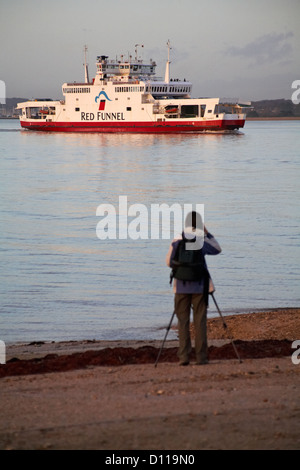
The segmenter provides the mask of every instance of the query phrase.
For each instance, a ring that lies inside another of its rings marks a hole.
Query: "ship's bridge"
[[[101,55],[97,57],[96,67],[98,75],[102,76],[103,78],[116,77],[128,76],[136,78],[143,76],[150,77],[154,76],[155,72],[156,62],[151,60],[149,64],[144,64],[142,60],[136,59],[132,61],[130,57],[128,61],[123,60],[125,59],[121,55],[121,60],[108,60],[108,56]]]

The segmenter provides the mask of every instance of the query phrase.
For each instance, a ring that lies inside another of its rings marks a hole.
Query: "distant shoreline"
[[[279,121],[296,120],[300,120],[300,116],[290,116],[286,117],[248,117],[247,116],[246,121]]]

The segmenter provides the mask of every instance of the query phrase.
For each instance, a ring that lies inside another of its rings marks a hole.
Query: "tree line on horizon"
[[[252,109],[247,112],[247,117],[283,117],[300,117],[300,104],[294,104],[291,100],[281,99],[277,99],[273,100],[268,100],[252,101]]]

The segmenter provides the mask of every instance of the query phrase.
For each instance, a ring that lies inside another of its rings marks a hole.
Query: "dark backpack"
[[[186,243],[196,243],[196,237],[193,239],[186,239],[183,231],[182,238],[178,245],[171,265],[172,269],[170,277],[170,285],[172,282],[173,278],[180,280],[184,282],[189,281],[204,283],[204,294],[208,302],[209,277],[209,273],[206,265],[202,248],[194,250],[186,249]]]

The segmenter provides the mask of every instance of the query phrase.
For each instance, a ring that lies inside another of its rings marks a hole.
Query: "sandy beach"
[[[175,450],[230,449],[300,449],[300,407],[299,403],[300,365],[292,362],[292,353],[297,360],[297,351],[291,346],[294,340],[300,339],[300,309],[275,309],[267,312],[257,312],[226,317],[227,330],[218,317],[208,321],[209,353],[209,365],[197,366],[192,360],[188,367],[179,367],[176,355],[178,341],[167,341],[157,366],[153,367],[162,342],[156,341],[108,341],[54,342],[11,345],[7,347],[7,363],[0,366],[1,421],[0,426],[0,450],[27,449]],[[233,338],[242,363],[236,355],[229,337]]]

